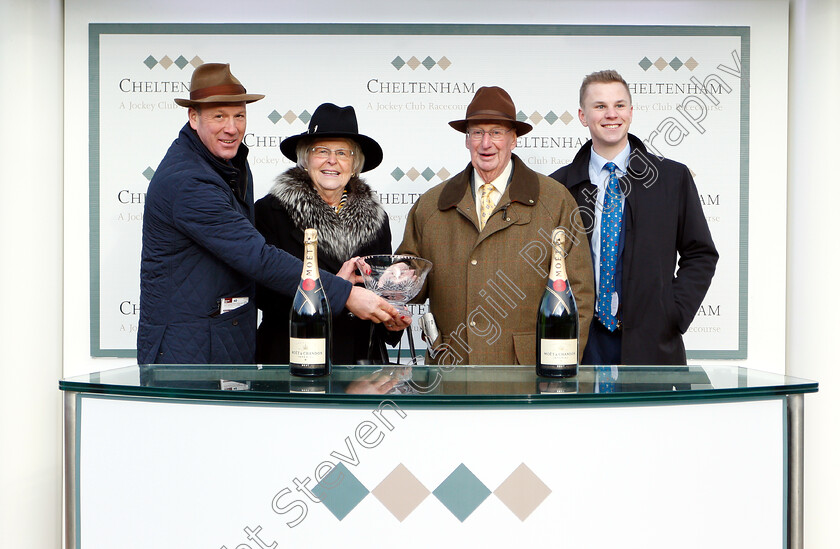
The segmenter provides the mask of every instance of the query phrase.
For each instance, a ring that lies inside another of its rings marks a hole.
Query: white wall
[[[0,304],[0,429],[0,547],[55,548],[61,544],[61,397],[57,384],[62,372],[62,243],[63,13],[61,0],[4,0],[0,5],[0,109],[3,121],[0,137]]]
[[[791,7],[791,45],[790,68],[788,207],[787,366],[790,375],[819,380],[820,393],[805,397],[805,546],[809,548],[826,548],[840,545],[836,522],[840,516],[840,366],[833,351],[840,328],[836,307],[837,301],[834,280],[840,270],[840,249],[837,226],[838,185],[840,181],[835,156],[840,148],[840,135],[832,121],[836,118],[834,105],[840,84],[840,6],[836,0],[795,0]]]

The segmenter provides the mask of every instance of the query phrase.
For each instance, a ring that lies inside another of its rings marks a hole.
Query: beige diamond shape
[[[523,522],[547,497],[552,492],[523,462],[493,493]]]
[[[535,125],[542,121],[543,117],[542,116],[539,112],[536,111],[535,110],[529,118]]]
[[[668,64],[661,56],[660,59],[659,57],[655,63],[654,61],[654,66],[658,68],[661,72],[666,66],[667,68]]]
[[[163,58],[159,60],[159,64],[165,68],[163,69],[168,69],[173,63],[173,62],[168,56],[164,56]]]
[[[691,71],[692,71],[700,64],[692,57],[691,57],[683,64]]]
[[[451,61],[446,57],[444,56],[438,61],[438,65],[441,69],[445,70],[451,65]]]
[[[406,64],[414,71],[417,67],[421,65],[421,61],[419,61],[416,57],[412,56],[408,61]]]
[[[568,125],[574,118],[568,111],[565,111],[559,118],[564,124]]]
[[[205,62],[202,59],[196,55],[191,61],[190,59],[190,64],[195,67],[197,67]]]
[[[412,181],[416,180],[420,175],[420,173],[416,169],[412,167],[406,174]]]
[[[296,120],[297,116],[292,110],[289,110],[284,116],[283,114],[283,119],[288,123],[290,124]]]
[[[371,493],[401,522],[431,493],[403,464],[399,464]]]
[[[436,174],[441,180],[445,180],[449,178],[450,177],[450,173],[445,168],[441,168]]]

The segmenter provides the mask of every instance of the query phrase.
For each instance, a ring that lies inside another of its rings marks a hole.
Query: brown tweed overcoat
[[[434,264],[424,289],[414,301],[422,303],[427,297],[444,341],[431,358],[427,352],[427,363],[454,364],[535,364],[537,309],[544,291],[550,263],[550,234],[556,226],[567,228],[567,270],[579,311],[580,325],[579,354],[584,350],[594,307],[594,285],[589,244],[574,199],[563,185],[528,168],[517,156],[512,155],[513,171],[511,180],[483,231],[479,231],[475,201],[470,185],[473,166],[422,194],[408,215],[403,241],[397,252],[427,258]]]

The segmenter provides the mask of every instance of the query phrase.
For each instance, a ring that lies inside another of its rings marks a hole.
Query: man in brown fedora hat
[[[148,186],[144,211],[140,309],[137,350],[138,363],[190,364],[201,363],[253,363],[255,359],[256,329],[255,289],[257,282],[285,295],[293,295],[300,280],[302,261],[270,245],[254,227],[253,179],[247,160],[248,149],[242,142],[246,127],[246,104],[262,99],[263,95],[249,94],[227,64],[209,63],[197,67],[192,75],[189,99],[175,99],[177,104],[188,108],[188,120],[167,152]],[[333,312],[337,314],[345,307],[358,316],[376,322],[393,321],[398,312],[384,300],[365,289],[323,271],[320,275]],[[341,276],[351,277],[349,268]]]
[[[398,253],[418,255],[433,261],[434,267],[418,300],[428,299],[443,342],[428,353],[427,359],[442,364],[535,364],[537,308],[544,291],[550,263],[550,233],[559,225],[566,229],[566,267],[580,313],[580,352],[584,348],[593,309],[594,287],[588,242],[577,212],[574,199],[562,185],[530,169],[513,153],[517,138],[533,129],[530,125],[517,119],[514,103],[506,91],[498,87],[481,87],[468,106],[465,119],[449,122],[451,127],[465,134],[465,144],[471,155],[471,163],[460,173],[424,193],[411,209]]]

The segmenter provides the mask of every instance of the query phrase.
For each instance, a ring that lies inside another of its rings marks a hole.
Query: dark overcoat
[[[138,363],[190,364],[225,363],[254,363],[256,340],[255,280],[290,296],[296,291],[302,268],[300,260],[268,244],[254,226],[253,181],[247,162],[248,147],[241,145],[235,158],[228,162],[215,157],[207,150],[194,130],[186,123],[156,170],[147,191],[144,212],[140,283],[141,287],[137,353]],[[323,272],[325,290],[332,307],[341,311],[351,290],[349,282]],[[248,304],[220,314],[220,300],[228,297],[248,297]]]
[[[629,138],[631,152],[627,175],[619,181],[625,197],[625,244],[622,259],[623,264],[621,305],[622,335],[621,364],[666,365],[686,364],[686,353],[682,337],[691,323],[710,285],[718,258],[695,184],[688,168],[680,163],[648,153],[641,140],[631,134]],[[581,149],[570,164],[552,173],[551,177],[564,183],[580,206],[587,234],[591,233],[596,193],[591,192],[589,165],[592,143],[590,139]]]
[[[320,269],[332,273],[337,273],[345,261],[355,256],[392,253],[391,235],[388,217],[376,199],[374,191],[361,179],[354,177],[347,183],[347,202],[338,214],[315,192],[307,172],[296,167],[280,175],[267,195],[256,202],[256,227],[265,237],[267,242],[297,257],[303,257],[303,238],[305,228],[318,229],[318,264]],[[333,312],[332,335],[332,360],[334,364],[354,364],[365,361],[376,363],[387,362],[384,343],[396,344],[402,332],[390,333],[382,325],[358,318],[346,311]],[[257,304],[264,314],[257,335],[257,362],[269,364],[287,364],[289,359],[289,315],[293,298],[258,284],[257,293]]]

